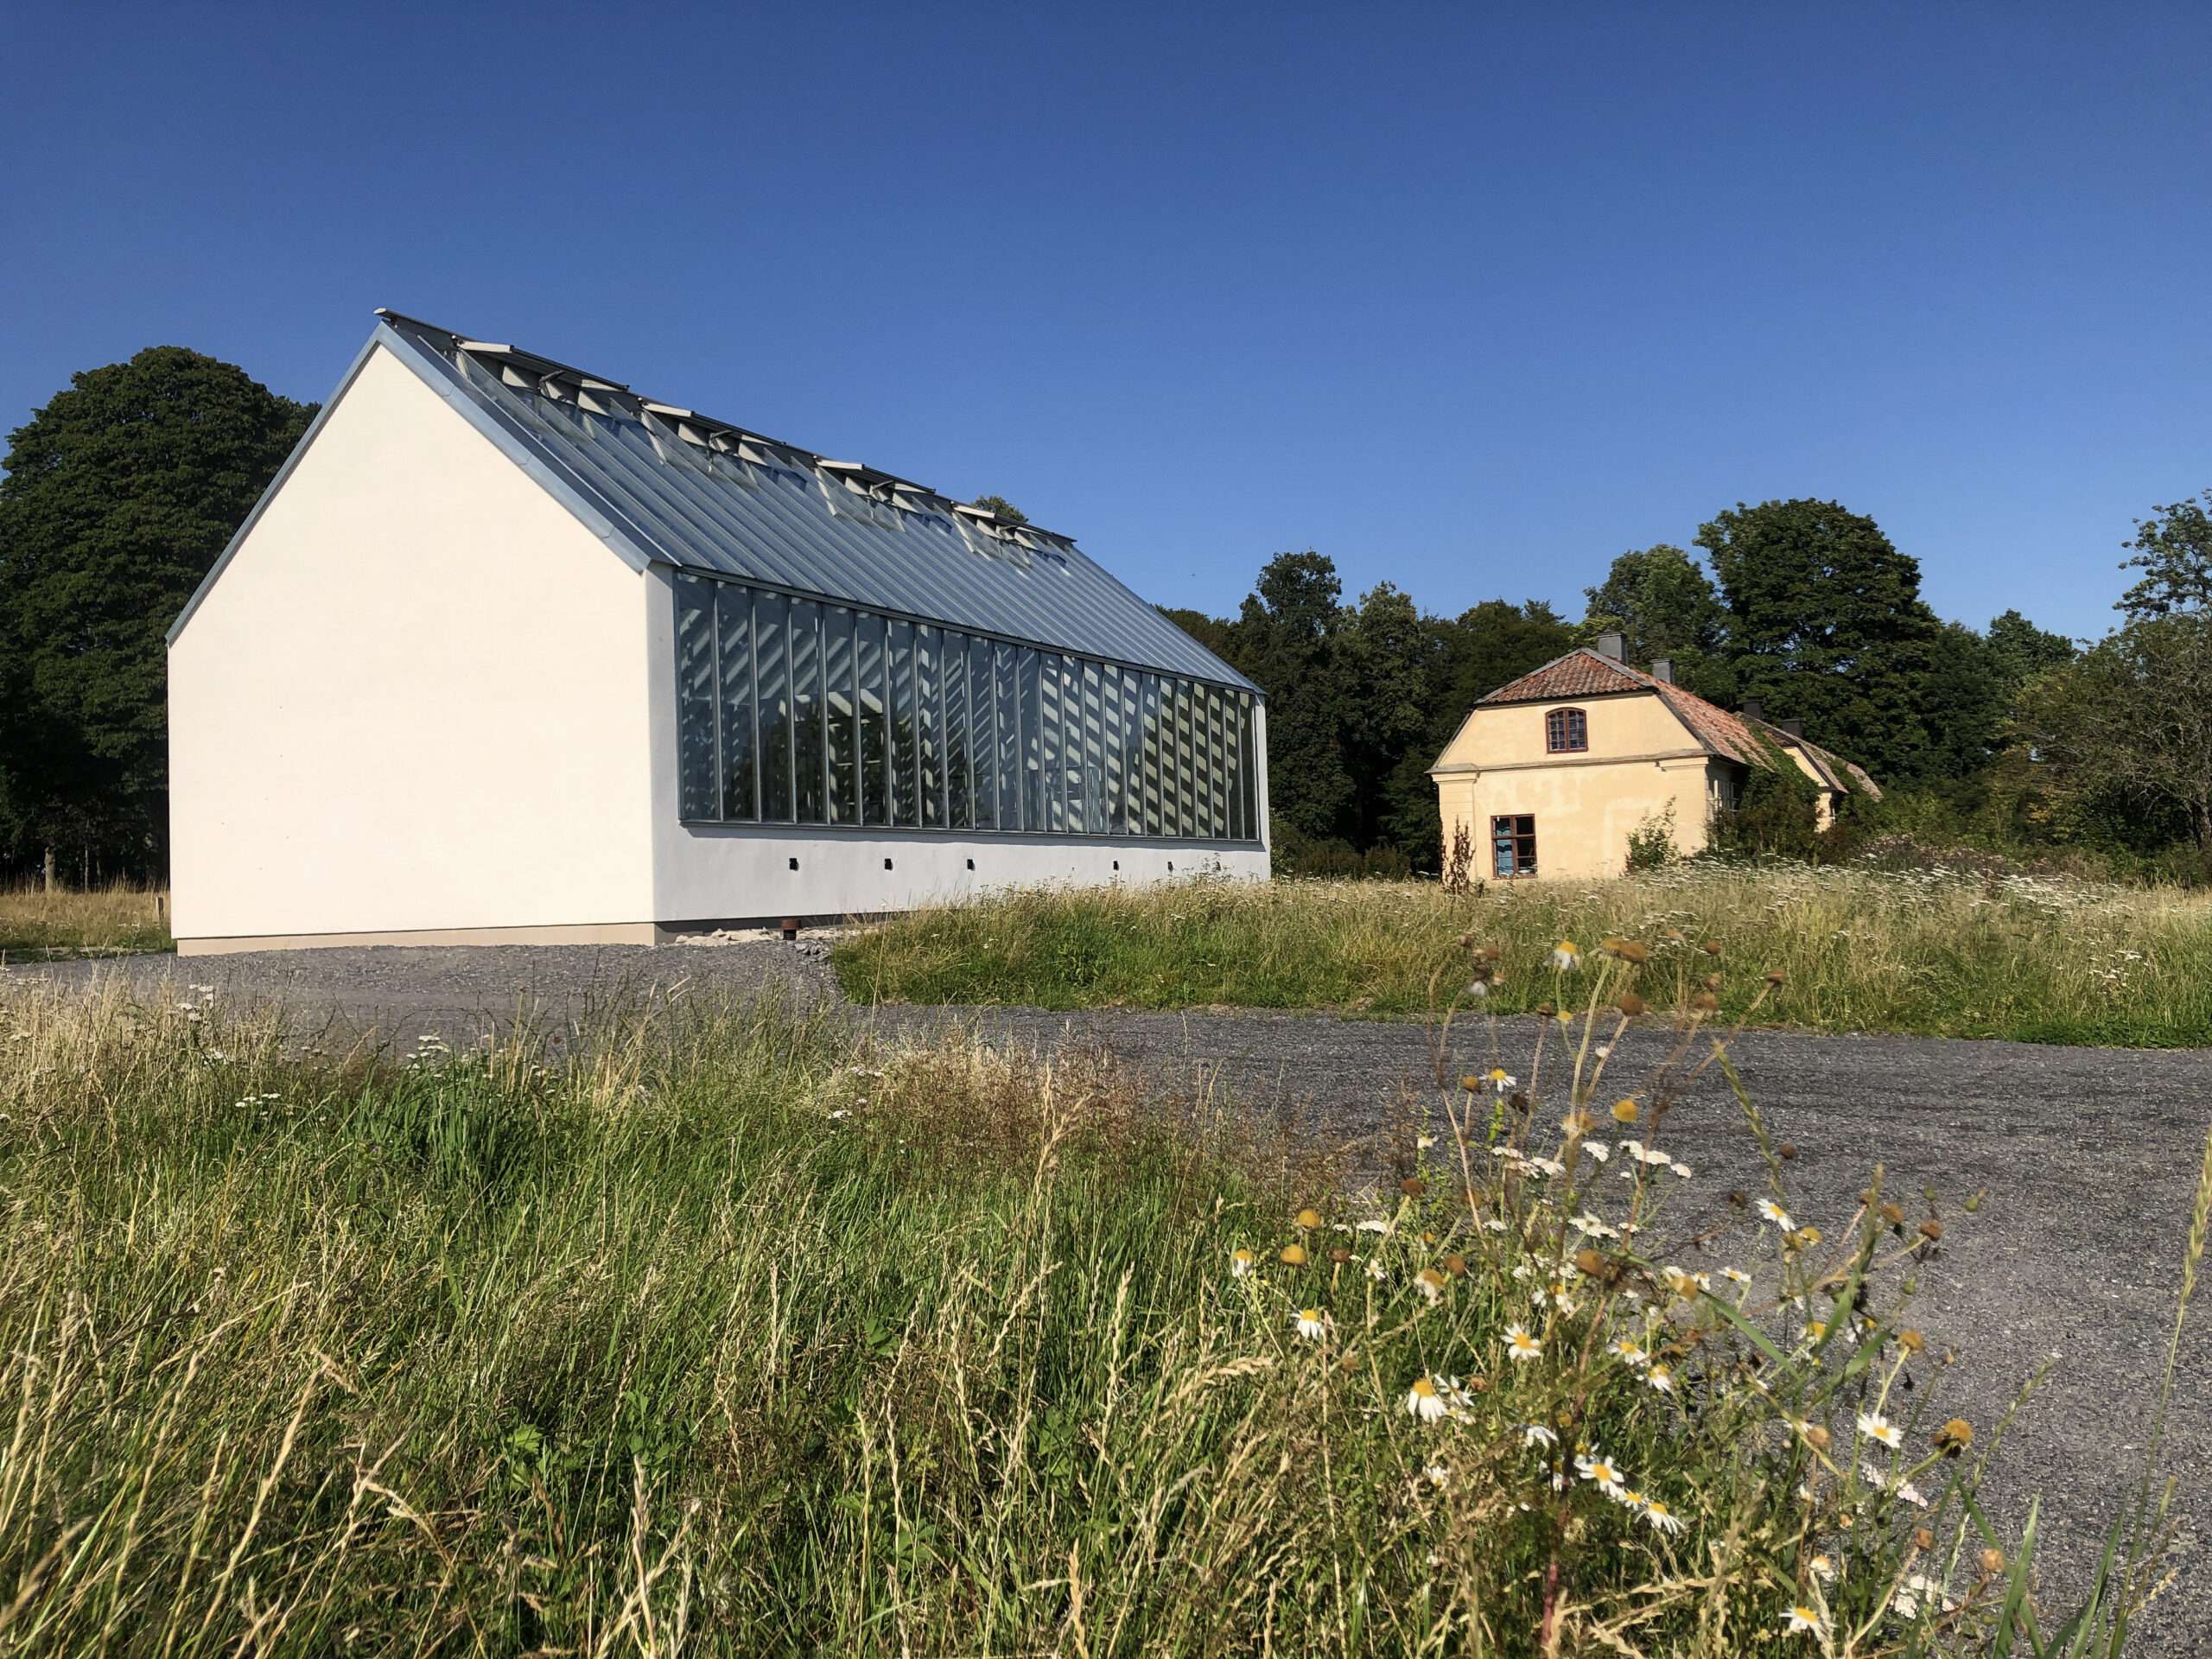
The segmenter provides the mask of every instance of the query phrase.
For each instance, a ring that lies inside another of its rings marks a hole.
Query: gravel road
[[[2212,1106],[2212,1052],[2109,1051],[1977,1041],[1750,1033],[1732,1055],[1775,1136],[1798,1148],[1789,1171],[1796,1217],[1836,1230],[1880,1158],[1885,1191],[1920,1214],[1933,1187],[1946,1228],[1941,1250],[1923,1271],[1918,1319],[1934,1350],[1959,1351],[1938,1397],[1985,1429],[2046,1361],[2056,1362],[2010,1433],[1997,1508],[2017,1522],[2035,1492],[2044,1500],[2044,1586],[2056,1604],[2078,1579],[2141,1476],[2141,1445],[2166,1358],[2190,1202]],[[520,1015],[554,1027],[643,992],[754,994],[766,989],[836,1004],[824,946],[811,939],[798,948],[769,940],[706,947],[382,948],[50,964],[0,969],[0,976],[79,983],[112,977],[149,995],[199,983],[238,1001],[278,1001],[302,1023],[407,1046],[433,1032],[459,1046]],[[1238,1108],[1280,1118],[1371,1162],[1434,1086],[1430,1038],[1419,1026],[1227,1011],[1084,1013],[897,1007],[845,1013],[889,1034],[957,1019],[1024,1044],[1100,1044],[1173,1087],[1208,1084]],[[2199,1560],[2212,1513],[2203,1479],[2212,1466],[2212,1337],[2201,1308],[2184,1335],[2164,1465],[2180,1477],[2178,1574],[2132,1650],[2161,1656],[2212,1655],[2212,1574]],[[1721,1213],[1730,1188],[1758,1190],[1762,1171],[1726,1084],[1708,1076],[1667,1122],[1673,1151],[1697,1168],[1682,1201]],[[1521,1019],[1502,1028],[1496,1057],[1486,1027],[1456,1033],[1445,1075],[1498,1063],[1526,1077],[1535,1022]],[[1608,1074],[1635,1081],[1661,1058],[1667,1034],[1639,1029],[1623,1039]],[[1974,1215],[1961,1202],[1978,1191],[1987,1196]]]

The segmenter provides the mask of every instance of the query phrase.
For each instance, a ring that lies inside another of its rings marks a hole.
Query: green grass
[[[2212,1046],[2212,896],[1948,873],[1680,867],[1651,875],[1592,884],[1539,883],[1455,898],[1431,882],[1286,881],[1255,887],[1208,880],[1143,890],[1039,890],[913,913],[845,940],[836,955],[842,987],[855,999],[1070,1007],[1251,1007],[1411,1017],[1463,997],[1475,950],[1493,946],[1501,955],[1489,1007],[1501,1013],[1527,1012],[1560,995],[1546,962],[1557,940],[1574,940],[1587,954],[1605,937],[1630,938],[1652,949],[1637,989],[1656,1008],[1675,1007],[1717,971],[1721,1016],[1737,1018],[1763,993],[1762,1020],[1818,1031],[1895,1033],[2124,1046]]]
[[[174,948],[166,919],[166,893],[124,884],[85,891],[60,888],[49,891],[35,885],[0,889],[0,954],[42,959],[73,956],[129,954],[166,950]]]
[[[1699,1271],[1740,1263],[1761,1286],[1696,1287],[1672,1266],[1666,1173],[1627,1183],[1556,1122],[1601,1082],[1554,1058],[1548,1091],[1440,1099],[1408,1192],[1363,1198],[1284,1145],[1256,1148],[1200,1103],[1156,1103],[1097,1060],[1049,1065],[955,1036],[887,1051],[772,1007],[690,1007],[605,1029],[556,1065],[528,1042],[404,1065],[289,1054],[273,1031],[223,1011],[40,990],[0,1001],[0,1647],[11,1654],[1442,1654],[1700,1655],[1816,1650],[1781,1627],[1794,1604],[1887,1654],[2029,1652],[2031,1552],[1989,1537],[1973,1501],[1994,1426],[1959,1459],[1930,1449],[1942,1372],[1904,1333],[1903,1275],[1929,1247],[1911,1213],[1825,1217],[1829,1238],[1783,1235],[1749,1210],[1687,1260]],[[1578,1443],[1602,1449],[1642,1498],[1610,1497],[1572,1462]],[[1956,1607],[1885,1611],[1915,1573],[1944,1580]],[[1886,1411],[1906,1437],[1893,1461],[1853,1429],[1860,1411]],[[2115,1639],[2117,1592],[2066,1652]],[[2147,1583],[2148,1544],[2116,1554],[2111,1584]],[[1676,1138],[1657,1087],[1638,1131],[1652,1146]],[[1642,1229],[1611,1240],[1566,1224],[1585,1211]],[[1437,1378],[1439,1421],[1408,1409],[1421,1378]],[[1558,1283],[1567,1305],[1531,1305],[1530,1284]],[[1510,1357],[1515,1323],[1542,1351]],[[1916,1509],[1880,1470],[1923,1489]]]

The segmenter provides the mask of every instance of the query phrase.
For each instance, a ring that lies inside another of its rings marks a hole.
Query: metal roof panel
[[[668,422],[688,407],[644,401],[596,409],[512,383],[499,371],[505,359],[537,369],[555,360],[512,348],[497,347],[387,311],[378,334],[474,417],[473,423],[594,525],[612,523],[628,557],[668,563],[1219,683],[1258,689],[1060,536],[1030,525],[1022,542],[1002,538],[982,521],[959,522],[960,505],[890,474],[747,434],[745,446],[764,460],[717,453],[685,441]],[[869,486],[896,486],[888,500]]]

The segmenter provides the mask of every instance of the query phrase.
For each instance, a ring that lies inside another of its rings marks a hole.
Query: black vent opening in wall
[[[1174,868],[1173,861],[1168,861],[1166,866],[1167,873],[1173,873]]]
[[[893,860],[887,856],[884,859],[883,865],[884,868],[887,871],[893,869]]]
[[[789,859],[789,868],[792,871],[799,870],[799,861],[798,857],[793,856]]]
[[[1118,872],[1119,868],[1119,862],[1117,858],[1112,861],[1112,870]]]
[[[972,871],[976,868],[975,860],[971,857],[966,859],[966,867],[968,870]]]

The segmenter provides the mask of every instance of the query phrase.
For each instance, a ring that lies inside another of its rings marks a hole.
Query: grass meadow
[[[1633,961],[1595,953],[1529,1076],[1449,1078],[1406,1139],[1407,1175],[1380,1191],[1230,1124],[1219,1101],[1154,1097],[1098,1058],[1048,1064],[956,1033],[882,1048],[827,1015],[683,1001],[555,1053],[525,1036],[467,1054],[429,1042],[408,1058],[303,1052],[203,991],[156,1004],[17,986],[0,999],[0,1649],[12,1655],[2118,1655],[2161,1567],[2156,1424],[2139,1505],[2113,1522],[2112,1546],[2084,1600],[2053,1605],[2037,1593],[2034,1533],[1997,1535],[1975,1496],[2003,1452],[2003,1423],[1959,1417],[1914,1326],[1913,1273],[1942,1234],[1921,1199],[1871,1185],[1854,1214],[1792,1214],[1783,1160],[1719,1229],[1684,1225],[1671,1104],[1689,1077],[1727,1062],[1707,1011],[1691,1010],[1662,1070],[1631,1085],[1595,1055]],[[2212,1206],[2211,1153],[2187,1268],[2191,1286]],[[1535,977],[1539,963],[1501,953],[1488,972]]]
[[[31,884],[0,888],[0,955],[37,959],[73,956],[124,954],[165,950],[174,945],[167,923],[165,892],[123,883],[86,890],[45,888]]]
[[[854,999],[1075,1007],[1242,1006],[1410,1017],[1468,998],[1470,945],[1499,950],[1499,966],[1481,986],[1491,1011],[1530,1012],[1556,994],[1544,960],[1560,940],[1590,951],[1606,937],[1643,940],[1654,954],[1638,990],[1655,1010],[1680,1007],[1709,989],[1724,1020],[1743,1015],[1758,998],[1760,1020],[1818,1031],[1891,1033],[2125,1046],[2212,1046],[2212,894],[1959,872],[1690,866],[1591,885],[1547,881],[1452,896],[1433,883],[1293,880],[1251,887],[1210,880],[1141,890],[1039,890],[912,913],[848,939],[836,956],[842,986]]]

